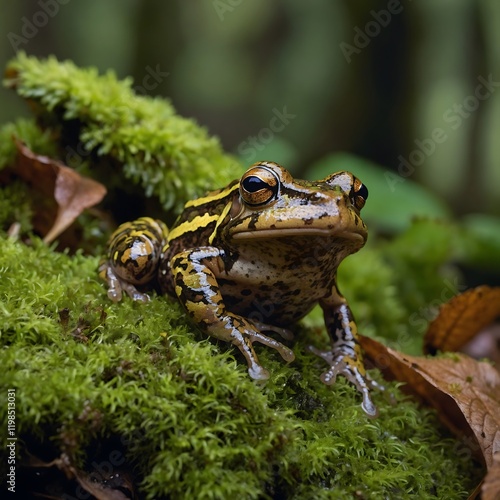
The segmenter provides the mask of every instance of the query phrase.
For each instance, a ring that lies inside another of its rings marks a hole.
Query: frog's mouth
[[[232,239],[243,240],[268,239],[281,238],[289,237],[294,238],[326,237],[338,239],[345,239],[358,242],[364,242],[366,238],[363,234],[353,231],[321,229],[319,228],[309,228],[299,227],[301,228],[262,229],[238,232],[232,235]]]

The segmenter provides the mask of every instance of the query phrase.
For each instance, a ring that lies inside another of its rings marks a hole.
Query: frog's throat
[[[353,241],[364,242],[366,238],[365,235],[351,231],[339,231],[324,229],[299,227],[301,228],[266,229],[239,232],[232,235],[232,239],[239,240],[264,239],[268,239],[288,237],[311,237],[315,236],[335,238],[352,240]]]

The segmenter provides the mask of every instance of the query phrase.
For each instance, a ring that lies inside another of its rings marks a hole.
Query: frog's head
[[[368,196],[368,190],[355,176],[346,171],[337,172],[322,180],[313,182],[294,179],[288,171],[276,163],[264,161],[256,163],[245,172],[239,182],[239,196],[234,202],[231,212],[231,220],[226,227],[231,238],[237,240],[269,239],[287,237],[325,236],[339,240],[347,240],[353,252],[363,246],[367,237],[367,229],[360,216],[360,212]]]

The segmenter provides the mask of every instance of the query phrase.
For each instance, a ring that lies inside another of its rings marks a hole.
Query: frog
[[[349,171],[336,172],[319,181],[295,180],[289,171],[274,161],[259,161],[248,168],[242,176],[225,187],[188,202],[170,230],[161,220],[145,217],[120,225],[110,238],[107,253],[99,268],[100,277],[107,282],[109,299],[116,302],[122,299],[123,292],[136,301],[148,301],[150,288],[178,299],[192,322],[209,337],[228,342],[237,347],[246,360],[249,376],[257,381],[269,379],[270,373],[260,362],[254,348],[256,342],[275,350],[287,364],[296,359],[293,350],[284,343],[293,339],[293,326],[319,304],[331,345],[324,351],[310,345],[309,350],[324,360],[329,365],[319,379],[330,386],[340,374],[354,385],[362,395],[362,409],[370,416],[377,416],[377,409],[372,399],[371,389],[384,389],[366,373],[355,320],[347,301],[337,287],[337,269],[343,259],[361,249],[367,240],[367,227],[359,214],[368,197],[368,188]]]

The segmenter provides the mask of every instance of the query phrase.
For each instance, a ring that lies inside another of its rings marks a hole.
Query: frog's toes
[[[373,402],[369,391],[366,387],[361,391],[362,393],[362,397],[363,401],[361,406],[363,410],[369,417],[373,417],[373,418],[378,416],[378,410],[374,403]]]
[[[145,293],[141,292],[139,292],[135,286],[127,282],[121,282],[121,287],[127,294],[132,300],[139,302],[145,303],[150,301],[150,297]]]
[[[292,331],[288,329],[267,324],[252,320],[252,322],[259,331],[271,331],[276,333],[280,335],[284,339],[290,341],[294,340],[294,335]]]
[[[122,292],[121,288],[109,288],[107,292],[107,295],[110,300],[114,302],[118,302],[121,301],[122,297]]]
[[[251,378],[255,380],[266,380],[268,379],[270,375],[268,370],[263,367],[259,364],[254,364],[248,368],[248,372]]]
[[[295,357],[293,351],[274,339],[269,337],[254,329],[250,323],[246,323],[245,328],[234,329],[230,339],[233,345],[237,346],[246,359],[248,366],[248,372],[251,378],[255,380],[265,380],[269,378],[269,372],[259,362],[252,343],[257,342],[277,350],[283,359],[288,362],[294,361]]]
[[[135,286],[130,283],[123,280],[117,277],[110,285],[107,294],[110,299],[115,302],[120,302],[124,291],[132,300],[139,302],[145,303],[149,301],[150,297],[145,293],[139,292]]]
[[[287,362],[294,361],[295,355],[293,351],[278,341],[259,332],[252,332],[248,334],[252,342],[256,341],[262,344],[272,348],[279,352],[282,358]]]
[[[232,342],[240,351],[246,359],[248,367],[248,372],[251,378],[255,380],[267,380],[270,375],[267,369],[264,368],[260,363],[252,345],[252,335],[248,333],[242,333],[237,330],[235,330],[232,335]]]
[[[367,415],[374,418],[378,413],[377,409],[372,400],[370,389],[384,390],[384,387],[372,380],[358,361],[345,354],[338,354],[331,351],[322,351],[310,345],[309,350],[323,359],[330,365],[329,369],[320,376],[321,381],[327,385],[332,385],[336,380],[337,375],[342,375],[351,383],[356,386],[357,390],[362,394],[363,401],[361,406]]]

